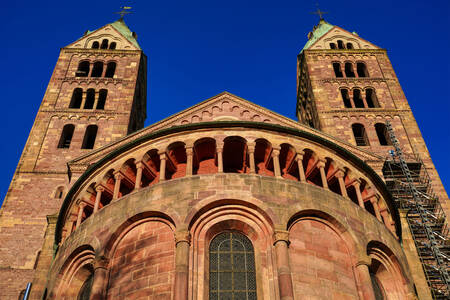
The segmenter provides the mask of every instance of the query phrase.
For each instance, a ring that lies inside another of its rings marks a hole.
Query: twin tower
[[[84,36],[62,49],[0,212],[0,298],[10,300],[29,294],[29,299],[57,299],[61,292],[50,291],[49,287],[58,288],[51,274],[59,249],[67,249],[67,242],[76,243],[71,238],[89,217],[93,220],[99,208],[106,207],[126,193],[122,182],[131,182],[129,190],[142,188],[141,178],[160,177],[154,188],[181,173],[192,176],[199,174],[206,156],[212,159],[210,168],[218,172],[232,172],[267,175],[283,178],[289,178],[339,192],[343,197],[354,198],[356,207],[366,209],[398,239],[402,241],[407,261],[406,281],[415,286],[420,299],[428,299],[435,294],[422,265],[413,235],[407,225],[406,212],[400,210],[396,221],[396,208],[375,201],[364,193],[370,190],[364,180],[353,180],[351,170],[342,168],[343,181],[339,180],[327,157],[315,160],[314,155],[306,159],[309,152],[305,151],[296,169],[287,164],[290,153],[299,162],[301,151],[283,150],[284,144],[262,148],[257,140],[244,144],[244,159],[239,161],[225,151],[239,153],[239,142],[216,137],[210,156],[207,147],[187,143],[184,156],[169,147],[163,152],[160,148],[152,170],[150,162],[136,163],[129,175],[116,176],[114,181],[106,180],[102,191],[111,190],[110,199],[102,205],[102,197],[92,190],[89,197],[70,198],[77,194],[76,189],[82,188],[90,170],[99,163],[114,165],[113,161],[104,163],[105,159],[113,157],[120,147],[130,149],[134,146],[125,142],[148,136],[153,130],[143,129],[147,106],[147,58],[137,42],[137,36],[121,19],[92,32],[88,31]],[[374,170],[374,175],[387,180],[385,158],[393,148],[385,123],[389,121],[406,155],[419,157],[423,163],[444,211],[448,213],[448,199],[407,101],[385,50],[351,32],[330,24],[322,19],[308,35],[308,41],[298,56],[297,71],[297,123],[277,115],[271,115],[266,110],[230,94],[222,94],[204,102],[205,109],[211,103],[210,113],[196,114],[186,123],[237,121],[288,124],[296,130],[320,137],[315,143],[321,143],[339,153],[350,153],[359,159],[352,162],[352,166],[363,168],[362,164]],[[86,276],[69,280],[60,273],[73,293],[59,299],[103,299],[97,294],[92,296],[82,281],[95,284],[96,264],[91,262],[91,267],[86,267]],[[288,299],[302,299],[295,276],[289,275],[293,298],[280,287],[280,292],[263,289],[265,275],[256,275],[256,288],[250,290],[248,299],[275,299],[287,294]],[[356,297],[386,297],[403,295],[388,286],[381,287],[387,281],[369,264],[375,293],[355,292]],[[252,112],[251,108],[237,112],[240,108],[248,106],[261,113],[247,119],[246,114]],[[189,285],[190,299],[202,299],[195,294],[196,289]],[[269,272],[275,272],[281,281],[283,269],[276,266]],[[227,161],[242,164],[239,168],[227,168]],[[293,275],[295,254],[288,254],[291,261],[290,271]],[[216,110],[212,102],[228,97]],[[164,127],[165,122],[159,122],[153,131]],[[103,288],[101,295],[110,297],[107,288]],[[175,286],[183,276],[175,275]],[[186,299],[174,292],[170,297]],[[209,291],[210,298],[221,291]],[[413,296],[406,287],[404,295]],[[256,250],[260,247],[250,238]],[[230,233],[237,229],[230,225]],[[361,284],[357,277],[357,290]],[[140,176],[137,171],[143,165]],[[261,118],[265,112],[269,117]],[[298,176],[288,175],[300,172]],[[25,289],[32,282],[30,290]]]

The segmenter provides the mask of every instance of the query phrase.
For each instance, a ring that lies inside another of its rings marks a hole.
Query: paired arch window
[[[237,299],[256,300],[256,280],[254,254],[254,249],[250,240],[243,234],[236,232],[223,232],[218,235],[211,241],[209,249],[209,300],[232,299]]]
[[[98,94],[97,103],[96,102],[96,93],[95,89],[91,88],[86,91],[84,101],[84,105],[83,102],[83,90],[80,88],[75,88],[73,92],[71,100],[68,108],[78,109],[82,108],[82,104],[84,109],[94,109],[95,104],[97,109],[104,109],[106,101],[107,95],[107,89],[101,89]]]
[[[86,130],[83,141],[82,145],[82,149],[93,149],[94,147],[95,142],[98,129],[98,126],[96,125],[89,125]]]
[[[369,142],[364,125],[357,123],[353,124],[352,125],[352,129],[355,141],[357,146],[368,146],[370,145]]]
[[[344,88],[340,90],[342,99],[345,107],[348,108],[375,108],[380,107],[375,93],[375,90],[371,88],[367,88],[363,91],[357,88],[350,90]]]
[[[116,49],[117,44],[114,42],[109,43],[108,39],[103,39],[100,45],[99,41],[94,41],[92,44],[91,48],[94,49],[112,49],[110,50]]]
[[[392,145],[390,138],[387,131],[386,125],[382,123],[378,123],[374,125],[380,145],[384,146],[391,145]]]
[[[73,124],[66,124],[63,128],[60,139],[58,144],[58,148],[69,148],[73,135],[75,127]]]
[[[349,42],[345,44],[342,40],[337,40],[337,43],[331,42],[330,44],[329,42],[330,49],[354,49],[353,43]]]
[[[117,66],[116,62],[108,62],[106,65],[106,70],[104,74],[104,63],[101,61],[97,61],[92,64],[92,71],[91,68],[91,63],[88,61],[81,61],[78,66],[78,68],[75,74],[76,77],[101,77],[103,76],[107,78],[113,78],[115,73],[116,67]]]
[[[356,74],[355,76],[354,68],[354,64],[350,62],[346,62],[344,65],[344,69],[345,77],[348,78],[355,78],[356,76],[360,78],[369,77],[369,74],[365,63],[361,62],[357,62],[356,65]],[[344,77],[342,71],[340,62],[334,62],[332,63],[334,72],[336,78],[340,78]]]

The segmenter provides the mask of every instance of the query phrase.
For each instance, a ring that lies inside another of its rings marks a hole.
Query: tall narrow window
[[[353,44],[349,42],[348,44],[347,42],[347,49],[354,49],[353,46]]]
[[[115,71],[116,67],[116,63],[114,62],[109,62],[107,65],[105,76],[105,77],[109,78],[113,78],[114,76]]]
[[[369,88],[365,90],[366,100],[368,107],[371,108],[379,107],[379,104],[374,90],[370,88]]]
[[[82,95],[83,93],[81,88],[75,88],[73,92],[71,100],[69,106],[69,108],[79,108],[81,107],[82,99]]]
[[[333,65],[333,69],[335,74],[335,77],[339,78],[344,76],[343,75],[343,74],[341,70],[341,67],[340,63],[336,62],[331,65]]]
[[[98,62],[100,61],[96,62],[95,61],[91,75],[91,77],[101,77],[103,72],[103,62]]]
[[[375,128],[378,138],[380,145],[384,146],[389,145],[391,145],[391,141],[388,134],[387,129],[385,124],[381,123],[377,123],[376,125],[375,123]]]
[[[342,40],[339,40],[337,41],[338,49],[345,49],[345,48],[344,44]]]
[[[81,61],[78,66],[78,68],[75,75],[77,76],[75,77],[87,77],[89,73],[90,68],[90,64],[89,61]]]
[[[104,49],[108,49],[108,41],[107,39],[103,39],[101,45],[101,47],[99,48]]]
[[[346,63],[345,64],[345,73],[346,77],[355,77],[355,73],[354,72],[352,63],[348,62]]]
[[[89,125],[86,130],[85,135],[83,140],[82,149],[93,149],[94,147],[96,137],[98,129],[99,128],[95,125]]]
[[[356,108],[364,108],[364,103],[362,98],[361,91],[358,89],[354,89],[353,92],[353,98],[354,104]]]
[[[62,198],[64,194],[64,187],[60,187],[62,186],[58,187],[56,191],[55,192],[55,196],[54,198],[58,199],[62,199]]]
[[[340,92],[341,90],[341,94],[344,104],[344,106],[347,108],[352,108],[352,107],[348,91],[347,89],[341,89]]]
[[[107,90],[105,89],[101,89],[99,92],[98,100],[96,109],[104,109],[104,107],[106,102],[107,94]]]
[[[73,135],[75,126],[72,124],[66,124],[63,128],[60,139],[58,144],[58,148],[69,148]]]
[[[85,103],[84,105],[84,109],[93,109],[94,104],[95,100],[95,90],[91,88],[87,90]]]
[[[116,42],[111,42],[109,48],[110,49],[116,49]]]
[[[352,130],[354,135],[355,141],[357,146],[369,146],[369,142],[367,136],[364,126],[364,125],[357,123],[353,124],[352,125]]]
[[[361,62],[358,62],[357,65],[357,71],[358,77],[369,77],[369,72],[368,74],[367,68],[365,64]]]
[[[336,45],[337,44],[333,43],[328,44],[330,45],[330,49],[336,49]]]
[[[254,251],[252,243],[247,237],[240,233],[236,232],[225,232],[216,236],[211,242],[209,249],[209,300],[234,299],[256,300],[256,279],[255,272]]]
[[[94,49],[99,49],[99,42],[98,41],[94,41],[91,48]]]

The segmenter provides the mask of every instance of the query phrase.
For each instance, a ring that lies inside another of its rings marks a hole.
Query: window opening
[[[75,77],[87,77],[89,73],[90,69],[90,65],[89,61],[83,61],[79,63],[78,68],[75,75],[77,76]]]
[[[55,198],[60,199],[63,197],[63,193],[64,189],[63,187],[58,187],[55,193]]]
[[[89,300],[92,288],[94,277],[92,273],[86,280],[83,284],[78,295],[77,300]]]
[[[382,123],[378,123],[376,124],[375,125],[375,129],[381,146],[391,145],[391,143],[387,130],[386,125]]]
[[[369,144],[365,129],[363,125],[358,123],[352,125],[352,130],[354,135],[355,141],[357,146],[369,146]]]
[[[103,72],[103,62],[95,62],[93,68],[91,75],[91,77],[101,77]]]
[[[346,77],[355,77],[355,74],[353,70],[353,66],[352,63],[347,62],[346,64],[345,62],[345,73]]]
[[[93,149],[94,147],[96,137],[98,129],[99,128],[95,125],[89,125],[86,130],[85,135],[83,140],[82,149]]]
[[[372,108],[379,107],[379,104],[374,90],[369,88],[365,90],[366,100],[366,101],[369,108]]]
[[[114,62],[109,62],[107,65],[105,76],[107,78],[113,78],[114,76],[115,71],[116,67],[116,63]]]
[[[108,41],[107,39],[103,39],[101,45],[101,47],[99,48],[104,49],[108,49]]]
[[[337,44],[333,43],[328,44],[330,45],[330,49],[336,49],[336,45]]]
[[[99,42],[98,41],[94,41],[91,48],[94,49],[99,49]]]
[[[369,76],[366,65],[364,63],[360,62],[358,62],[357,65],[357,71],[358,77],[369,77]]]
[[[351,43],[347,43],[347,49],[354,49],[353,46],[353,44]]]
[[[83,93],[81,88],[75,88],[73,92],[71,100],[69,106],[69,108],[74,108],[76,109],[81,107],[82,99],[82,95]]]
[[[343,74],[341,70],[341,64],[337,62],[336,62],[332,64],[333,66],[334,71],[335,75],[335,77],[339,78],[344,76],[343,75]]]
[[[364,108],[364,103],[362,98],[361,91],[358,89],[354,89],[353,92],[353,98],[354,104],[356,108]]]
[[[344,44],[342,40],[339,40],[337,41],[338,49],[345,49],[345,48]]]
[[[379,282],[379,281],[374,273],[370,272],[370,277],[375,296],[375,300],[383,300],[385,299],[384,295],[384,291],[383,288]]]
[[[95,90],[93,89],[88,89],[86,94],[86,98],[85,102],[84,109],[93,109],[94,104],[95,100]]]
[[[98,100],[96,109],[104,109],[105,104],[107,96],[107,90],[105,89],[101,89],[99,92]]]
[[[352,108],[352,105],[350,99],[349,94],[347,89],[341,89],[341,94],[344,104],[345,107],[348,108]]]
[[[113,43],[110,43],[109,49],[116,49],[116,42],[111,42]]]
[[[58,148],[69,148],[72,139],[75,126],[72,124],[66,124],[63,128],[59,143],[58,144]]]
[[[231,299],[238,300],[242,299],[251,300],[256,300],[256,281],[254,255],[254,250],[251,241],[243,234],[236,232],[225,232],[216,236],[211,242],[209,250],[209,300]]]

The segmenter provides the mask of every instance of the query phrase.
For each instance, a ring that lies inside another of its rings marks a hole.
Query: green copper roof
[[[141,49],[137,41],[133,35],[133,34],[126,24],[125,23],[123,19],[122,18],[110,24],[124,36],[134,45],[139,49]]]
[[[307,49],[312,45],[319,39],[334,27],[334,26],[325,21],[326,20],[321,19],[318,25],[314,27],[313,31],[311,32],[312,36],[310,36],[308,41],[303,48],[302,51]]]

